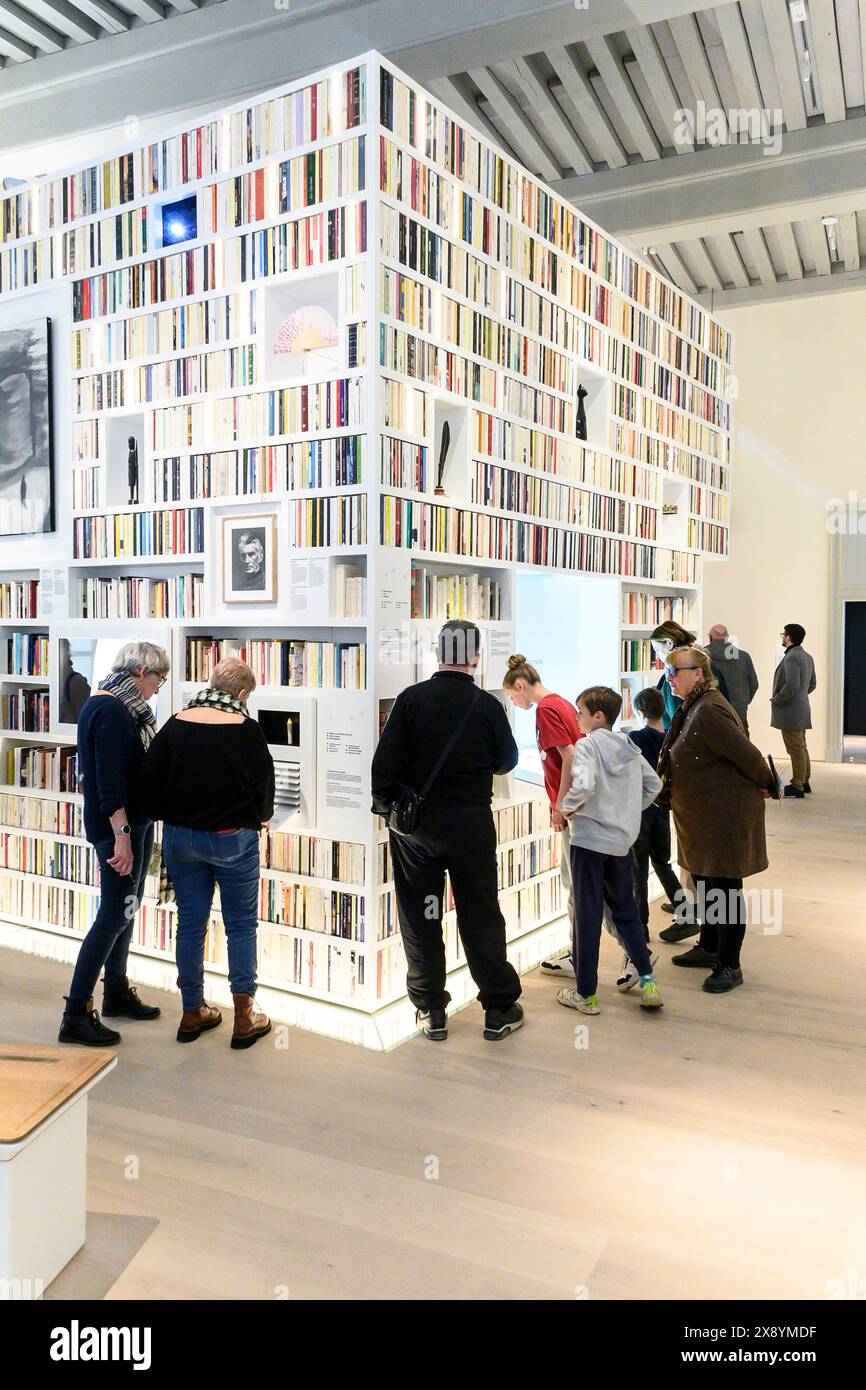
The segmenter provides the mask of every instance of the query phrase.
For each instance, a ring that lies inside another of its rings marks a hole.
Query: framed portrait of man
[[[222,555],[223,601],[227,603],[250,603],[275,602],[277,597],[276,553],[276,516],[272,514],[224,517],[222,523]]]

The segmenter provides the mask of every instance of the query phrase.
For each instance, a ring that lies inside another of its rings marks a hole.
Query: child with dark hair
[[[669,811],[653,802],[643,809],[639,834],[631,850],[635,900],[646,938],[649,942],[649,917],[648,884],[650,862],[670,901],[676,906],[684,899],[684,891],[670,863],[671,841]],[[665,736],[663,724],[664,700],[660,692],[653,687],[639,691],[634,700],[635,711],[644,719],[644,726],[628,734],[655,773]],[[639,982],[638,970],[626,953],[617,986],[621,992],[626,992]]]
[[[556,999],[565,1006],[587,1014],[599,1014],[597,995],[598,961],[603,912],[606,904],[626,952],[637,968],[641,1007],[660,1008],[662,999],[652,973],[652,965],[641,921],[635,905],[630,850],[640,831],[642,811],[660,792],[662,783],[634,742],[612,728],[623,704],[620,695],[608,687],[599,686],[585,689],[577,699],[578,722],[585,736],[575,746],[570,789],[563,800],[563,810],[570,823],[571,861],[575,898],[574,933],[575,989],[561,988]]]

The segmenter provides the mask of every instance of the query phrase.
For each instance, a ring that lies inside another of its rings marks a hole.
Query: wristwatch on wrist
[[[115,834],[116,838],[123,836],[130,836],[131,830],[129,824],[124,824],[116,829]]]

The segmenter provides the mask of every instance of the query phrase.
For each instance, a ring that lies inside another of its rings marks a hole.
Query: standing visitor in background
[[[373,812],[387,818],[397,907],[407,964],[407,989],[423,1034],[433,1042],[447,1039],[446,953],[443,932],[445,872],[449,872],[456,910],[457,927],[485,1015],[484,1039],[498,1041],[523,1026],[520,979],[507,958],[505,921],[498,903],[497,839],[492,810],[493,777],[511,771],[518,762],[518,750],[505,709],[495,696],[478,688],[474,679],[480,656],[480,631],[471,621],[451,620],[442,627],[438,640],[439,670],[429,679],[409,687],[397,697],[375,751],[371,772]]]
[[[274,810],[274,767],[261,725],[248,714],[247,699],[257,684],[251,668],[237,658],[226,658],[215,666],[209,684],[163,726],[149,750],[144,769],[143,792],[150,814],[164,822],[163,856],[174,887],[178,915],[176,952],[183,1011],[176,1038],[179,1043],[189,1043],[222,1022],[221,1012],[204,1001],[204,947],[217,884],[227,946],[229,979],[234,1005],[233,1049],[247,1049],[272,1029],[269,1018],[254,1008],[257,979],[257,939],[260,874],[260,830]]]
[[[93,993],[104,965],[103,1015],[145,1021],[159,1018],[160,1008],[145,1005],[127,979],[127,961],[136,913],[140,905],[151,860],[154,835],[153,822],[144,805],[142,779],[145,756],[156,732],[156,720],[149,703],[164,683],[171,665],[165,650],[150,643],[139,641],[126,644],[117,654],[111,672],[85,702],[77,719],[78,765],[84,804],[85,835],[94,848],[100,867],[100,901],[96,916],[80,948],[59,1033],[59,1042],[99,1047],[120,1044],[121,1034],[104,1026],[93,1006]]]
[[[671,807],[679,846],[695,878],[702,927],[698,944],[682,955],[673,957],[673,964],[685,967],[702,967],[710,971],[701,987],[707,993],[725,993],[744,983],[739,957],[747,925],[742,879],[766,870],[765,803],[771,781],[770,767],[748,739],[733,709],[717,690],[709,658],[703,649],[695,646],[672,651],[665,673],[682,701],[666,737],[658,766],[664,787],[658,802]]]
[[[771,702],[771,727],[780,730],[791,762],[791,781],[784,789],[785,796],[800,799],[811,793],[810,778],[811,765],[806,740],[806,730],[812,728],[809,695],[816,689],[816,678],[813,658],[801,647],[806,631],[800,624],[786,624],[781,634],[784,655],[774,674]]]
[[[568,824],[561,809],[561,803],[571,784],[571,771],[576,742],[583,737],[574,705],[562,696],[551,692],[543,685],[539,672],[519,653],[509,657],[507,670],[503,680],[503,688],[507,696],[516,707],[525,710],[535,708],[536,736],[550,808],[551,825],[561,836],[560,872],[568,903],[568,917],[573,934],[574,920],[574,897],[570,863],[570,836]],[[541,964],[541,971],[555,976],[574,977],[574,965],[571,944]]]
[[[749,737],[748,720],[748,707],[760,686],[750,654],[732,644],[727,627],[723,624],[716,624],[709,631],[709,640],[706,650],[714,666],[723,672],[727,689],[727,698],[742,722],[745,733]]]
[[[661,782],[635,744],[612,727],[621,712],[622,696],[603,686],[585,689],[576,701],[580,728],[589,736],[576,745],[572,768],[572,784],[562,804],[570,825],[572,877],[575,891],[574,942],[576,989],[562,988],[556,1002],[586,1014],[599,1014],[597,994],[599,949],[604,905],[608,907],[618,935],[637,970],[641,1008],[660,1008],[663,1001],[652,974],[652,963],[634,900],[631,848],[639,833],[642,813],[661,789]]]

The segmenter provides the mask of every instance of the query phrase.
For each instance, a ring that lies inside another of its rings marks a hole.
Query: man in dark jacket
[[[494,775],[507,773],[517,765],[518,751],[505,709],[496,697],[477,688],[474,678],[480,654],[480,632],[474,624],[456,619],[445,624],[439,636],[439,671],[432,677],[405,690],[396,698],[372,762],[373,812],[387,817],[405,787],[420,793],[459,724],[459,732],[419,809],[417,825],[410,835],[390,831],[390,846],[398,914],[408,967],[407,989],[424,1035],[435,1041],[447,1038],[446,962],[443,929],[445,871],[450,875],[460,937],[485,1015],[484,1038],[497,1041],[523,1025],[518,974],[507,960],[505,922],[498,904],[497,844],[491,804]]]
[[[723,673],[726,690],[726,697],[738,715],[748,737],[748,707],[757,692],[759,684],[752,659],[749,653],[737,647],[730,639],[727,627],[722,624],[716,624],[709,631],[709,641],[705,649],[716,667]]]
[[[775,670],[771,700],[771,727],[780,730],[792,764],[791,781],[785,788],[785,796],[801,799],[812,790],[809,782],[811,765],[806,740],[806,730],[812,728],[809,695],[816,687],[816,678],[813,658],[801,647],[806,631],[800,624],[786,624],[781,635],[785,655]]]

